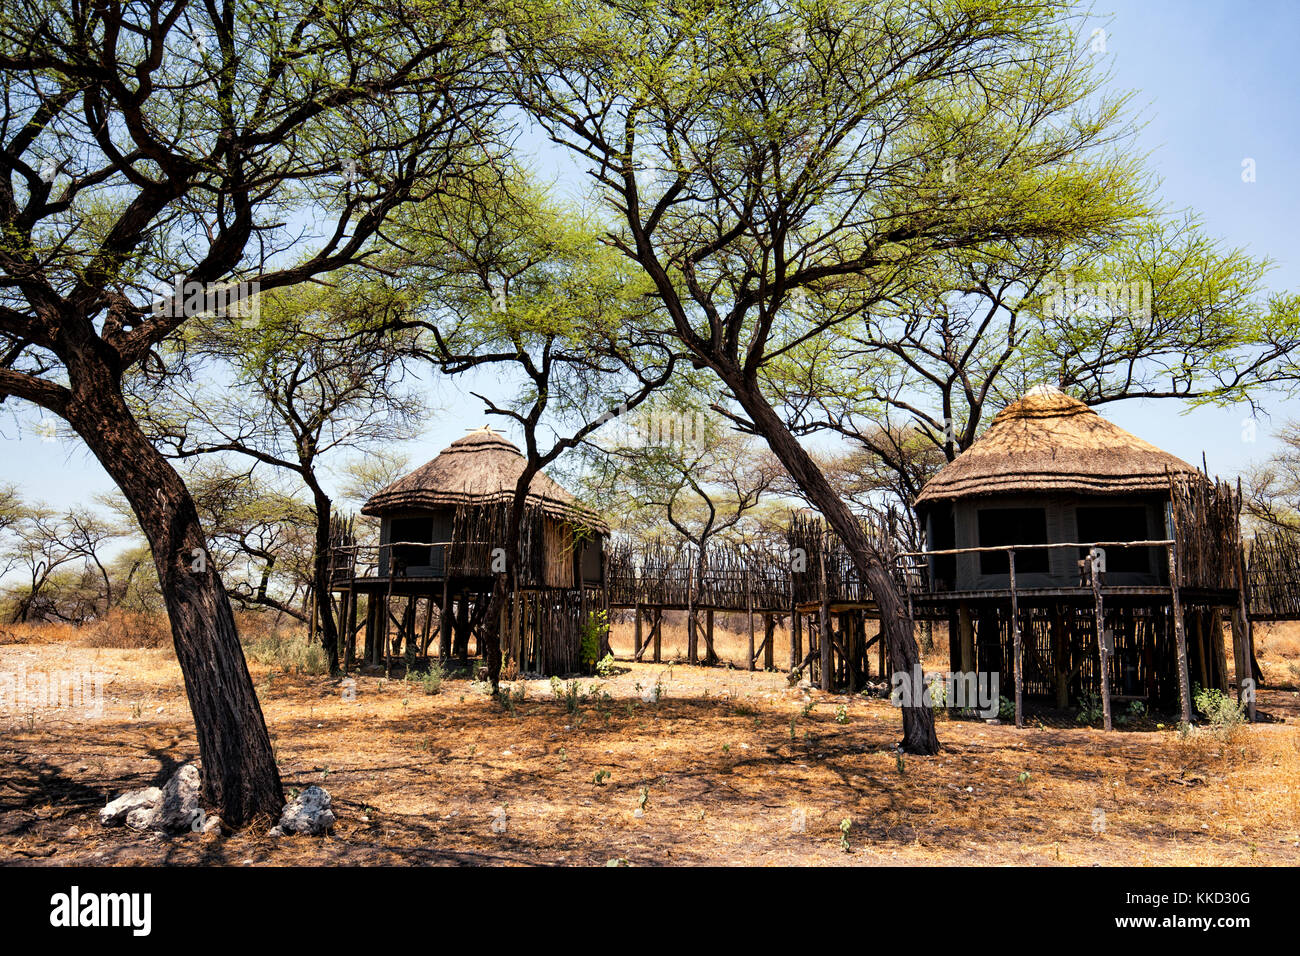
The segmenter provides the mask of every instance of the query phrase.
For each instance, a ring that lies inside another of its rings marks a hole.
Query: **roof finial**
[[[1023,397],[1051,397],[1063,394],[1063,390],[1059,386],[1045,382],[1032,387],[1025,392]]]

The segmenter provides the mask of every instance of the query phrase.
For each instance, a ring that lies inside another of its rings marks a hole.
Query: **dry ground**
[[[1074,727],[1025,729],[940,718],[941,755],[897,761],[898,713],[883,700],[829,696],[787,687],[783,674],[622,662],[612,679],[581,678],[582,700],[572,712],[545,681],[521,681],[508,705],[497,704],[468,679],[449,680],[431,697],[416,685],[372,675],[357,678],[355,700],[347,701],[337,680],[252,665],[287,790],[319,782],[331,791],[340,821],[331,837],[270,839],[262,828],[231,835],[161,837],[98,827],[95,811],[123,790],[160,782],[198,752],[176,661],[169,650],[94,648],[60,642],[0,644],[0,672],[99,671],[107,681],[102,715],[40,709],[0,713],[0,862],[86,864],[222,863],[226,864],[377,863],[664,864],[1300,864],[1300,696],[1293,685],[1263,691],[1259,706],[1286,721],[1244,728],[1228,739],[1205,730],[1185,739],[1173,730],[1112,733]],[[1297,644],[1294,632],[1280,627],[1260,641],[1265,670],[1282,680]],[[497,807],[506,812],[504,833],[492,829]],[[847,818],[849,853],[841,846],[841,822]],[[614,646],[627,652],[626,634],[616,629]]]

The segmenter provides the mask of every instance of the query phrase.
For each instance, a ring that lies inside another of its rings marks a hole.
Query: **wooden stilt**
[[[962,673],[969,673],[975,670],[974,633],[969,605],[963,604],[958,606],[958,624],[961,658],[960,665]]]
[[[820,603],[818,639],[820,643],[820,686],[823,691],[831,691],[832,669],[832,652],[830,636],[830,609],[825,564],[825,540],[819,545],[819,591]]]
[[[420,656],[427,656],[432,633],[432,622],[435,603],[432,597],[425,598],[426,605],[424,623],[422,629],[420,641]]]
[[[1171,601],[1171,608],[1176,648],[1176,662],[1182,722],[1190,725],[1192,715],[1191,694],[1183,611],[1179,590],[1177,544],[1167,545],[1169,569]]]
[[[803,659],[802,615],[798,609],[794,608],[791,615],[791,672],[798,668]]]
[[[1112,720],[1109,675],[1109,650],[1106,643],[1104,628],[1104,608],[1100,585],[1100,576],[1097,557],[1097,550],[1093,549],[1089,554],[1089,564],[1091,583],[1095,606],[1096,636],[1098,646],[1099,680],[1102,701],[1104,730],[1112,730]]]
[[[754,613],[752,586],[748,570],[745,575],[748,627],[749,649],[749,668],[752,672],[755,668],[756,649],[755,638]]]
[[[354,664],[358,611],[357,607],[359,596],[355,589],[349,589],[347,628],[344,646],[344,671],[345,675],[350,671]]]
[[[634,609],[634,647],[633,660],[639,660],[642,648],[642,607],[638,602]]]
[[[1015,706],[1015,720],[1017,728],[1023,728],[1023,659],[1022,636],[1020,627],[1015,565],[1015,551],[1008,548],[1011,615],[1010,622],[1012,632]]]

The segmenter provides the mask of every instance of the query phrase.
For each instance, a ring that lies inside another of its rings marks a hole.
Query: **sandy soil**
[[[357,677],[352,701],[338,681],[253,667],[287,791],[320,783],[332,792],[339,823],[330,837],[272,839],[259,827],[239,833],[164,837],[99,827],[95,811],[124,790],[161,782],[198,752],[178,668],[170,651],[97,649],[57,644],[0,645],[0,673],[70,671],[102,675],[103,712],[29,706],[0,712],[0,863],[431,864],[873,864],[1300,864],[1300,694],[1290,688],[1263,691],[1259,706],[1283,721],[1247,727],[1228,737],[1204,731],[1185,738],[1172,730],[1103,732],[1056,723],[1024,729],[975,721],[939,719],[940,756],[899,760],[893,751],[900,717],[887,701],[788,688],[783,674],[622,662],[611,679],[580,678],[576,705],[557,698],[549,681],[520,681],[506,704],[490,700],[483,685],[452,678],[432,697],[416,685],[372,675]],[[504,809],[504,833],[493,828]]]

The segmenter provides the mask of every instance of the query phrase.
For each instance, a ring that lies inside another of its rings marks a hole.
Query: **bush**
[[[602,678],[606,678],[610,677],[614,670],[615,664],[615,659],[612,653],[608,653],[597,663],[595,668],[597,675]]]
[[[1079,710],[1075,720],[1080,723],[1089,725],[1103,719],[1104,713],[1101,699],[1099,695],[1093,692],[1086,692],[1079,698]]]
[[[114,609],[102,618],[83,627],[82,644],[89,647],[125,649],[167,647],[171,642],[170,624],[166,616],[142,612],[137,612]]]
[[[1194,702],[1197,710],[1205,716],[1211,727],[1229,732],[1246,722],[1246,717],[1243,705],[1239,703],[1231,696],[1216,688],[1203,689],[1198,686],[1194,696]]]
[[[579,664],[584,673],[594,673],[599,659],[600,649],[609,630],[607,614],[602,610],[594,610],[583,622],[581,628],[579,652]]]
[[[426,669],[422,671],[416,671],[408,669],[406,679],[418,683],[425,694],[432,696],[438,693],[445,678],[446,674],[441,664],[436,661],[431,661]]]
[[[327,671],[328,664],[324,649],[314,642],[309,642],[303,634],[286,634],[280,631],[273,631],[265,636],[253,639],[245,644],[245,652],[249,660],[286,674],[297,673],[319,676]]]

